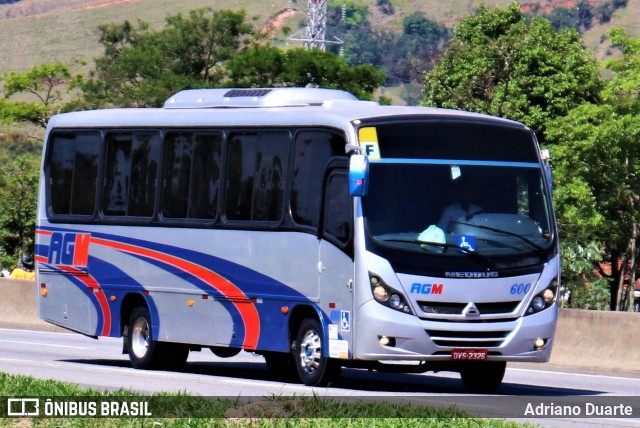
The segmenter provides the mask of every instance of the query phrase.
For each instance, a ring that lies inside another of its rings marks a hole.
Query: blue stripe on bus
[[[262,350],[288,351],[288,317],[282,316],[280,309],[284,305],[292,307],[298,302],[311,304],[318,309],[321,315],[328,321],[329,317],[304,295],[288,286],[268,276],[236,263],[208,254],[173,246],[133,238],[110,234],[52,227],[39,227],[40,230],[71,233],[90,233],[92,238],[118,242],[169,255],[202,266],[218,275],[226,278],[234,284],[249,298],[261,298],[263,302],[254,305],[259,317],[259,322],[265,326],[260,331],[256,348]],[[229,346],[242,346],[245,334],[243,320],[233,301],[225,300],[223,295],[207,283],[191,273],[175,267],[165,261],[152,258],[142,254],[128,253],[129,255],[143,260],[192,284],[215,298],[223,297],[220,303],[227,309],[233,320],[236,336]],[[110,263],[89,256],[89,270],[99,284],[108,288],[110,294],[116,295],[116,302],[120,302],[126,293],[133,288],[142,292],[144,287],[123,271]],[[119,326],[120,314],[119,304],[109,302],[112,312],[112,321],[114,327]],[[150,296],[145,296],[153,319],[160,323],[160,318],[157,309]],[[41,244],[37,247],[39,255],[47,259],[49,247]],[[118,328],[111,328],[111,336],[119,334]],[[113,286],[113,282],[128,284],[124,287]],[[114,272],[116,277],[125,278],[114,281]],[[119,289],[123,296],[117,295]],[[264,290],[270,290],[267,295]]]
[[[382,158],[384,159],[373,160],[369,161],[373,164],[415,164],[438,165],[471,166],[511,167],[524,168],[533,168],[538,169],[540,168],[540,164],[532,162],[517,162],[497,161],[475,160],[434,159],[421,159],[389,158]]]

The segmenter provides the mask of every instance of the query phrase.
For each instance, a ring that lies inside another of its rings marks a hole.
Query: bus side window
[[[321,198],[325,169],[332,158],[339,156],[345,156],[345,140],[341,135],[323,130],[302,130],[296,133],[293,166],[293,175],[290,199],[291,214],[295,223],[302,226],[308,226],[314,229],[318,228],[320,224]]]
[[[282,218],[284,203],[285,175],[288,162],[288,157],[290,136],[289,132],[248,132],[232,134],[229,139],[228,172],[228,183],[225,206],[225,215],[228,220],[259,221],[279,222]]]
[[[149,217],[153,215],[155,196],[157,184],[157,176],[159,152],[159,138],[157,134],[135,133],[110,134],[107,139],[107,156],[103,208],[105,215]]]
[[[331,171],[328,176],[326,185],[324,206],[323,233],[325,237],[333,238],[341,244],[346,245],[351,239],[353,229],[352,208],[352,199],[350,195],[348,177],[348,171],[340,169]]]
[[[96,133],[65,133],[53,135],[50,162],[48,193],[51,210],[54,215],[93,215],[94,213],[97,184],[98,164],[101,141],[100,135]]]
[[[212,219],[216,217],[219,188],[222,136],[218,134],[171,133],[166,137],[164,165],[164,183],[162,207],[162,213],[165,218],[173,218]]]

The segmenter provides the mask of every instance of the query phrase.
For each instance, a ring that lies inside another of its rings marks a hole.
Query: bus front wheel
[[[341,367],[337,361],[324,356],[325,352],[325,344],[323,332],[319,321],[312,318],[308,318],[303,321],[298,331],[296,343],[292,351],[298,374],[301,380],[305,385],[312,386],[325,386],[338,377],[340,372]]]
[[[468,389],[475,392],[488,393],[495,392],[501,385],[506,369],[506,362],[483,362],[481,363],[468,363],[460,370],[461,380]]]

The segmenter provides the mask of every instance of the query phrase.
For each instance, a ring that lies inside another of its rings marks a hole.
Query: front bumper
[[[556,304],[536,314],[518,318],[491,322],[459,322],[426,320],[390,309],[372,300],[359,307],[357,318],[357,339],[353,352],[354,359],[373,361],[449,361],[452,349],[488,349],[488,360],[495,361],[546,362],[550,359],[557,319],[558,308]],[[395,339],[391,342],[394,346],[386,346],[379,343],[382,336]],[[534,342],[539,338],[545,340],[545,346],[540,349],[534,348]]]

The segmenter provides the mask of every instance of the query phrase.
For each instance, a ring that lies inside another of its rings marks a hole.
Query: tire
[[[463,367],[460,371],[461,378],[466,388],[474,392],[485,393],[493,393],[500,387],[506,370],[506,362],[486,362],[482,363],[469,363]]]
[[[325,347],[323,331],[320,323],[317,319],[309,318],[302,322],[298,331],[296,343],[292,348],[293,357],[300,380],[307,386],[325,386],[337,378],[339,375],[341,367],[337,361],[323,356],[325,352]]]
[[[170,369],[182,366],[186,361],[188,356],[189,350],[187,346],[179,344],[159,342],[152,340],[153,333],[150,315],[147,307],[138,307],[133,310],[129,321],[127,334],[125,337],[125,344],[132,366],[137,369]]]
[[[269,371],[273,373],[277,378],[286,381],[294,381],[297,377],[297,373],[296,366],[293,354],[289,353],[275,352],[265,352],[263,356]]]

